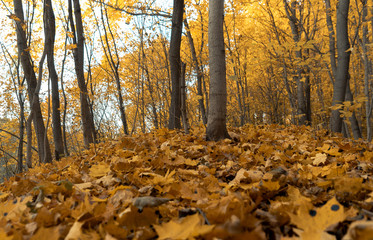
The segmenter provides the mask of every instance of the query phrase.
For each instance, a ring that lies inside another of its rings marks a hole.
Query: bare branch
[[[155,9],[153,9],[149,8],[145,10],[149,12],[144,12],[144,9],[139,7],[129,6],[125,6],[121,7],[114,5],[109,4],[99,0],[93,0],[93,2],[99,3],[111,8],[115,10],[121,11],[133,16],[156,16],[168,18],[172,18],[172,15],[164,11],[162,11]],[[125,9],[126,8],[132,9],[135,11],[130,11]],[[142,11],[140,12],[134,12],[136,11]]]

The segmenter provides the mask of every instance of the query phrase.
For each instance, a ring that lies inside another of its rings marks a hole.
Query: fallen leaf
[[[214,227],[214,225],[204,225],[201,218],[198,214],[194,214],[181,219],[180,221],[175,221],[171,220],[170,222],[165,223],[161,225],[155,225],[154,227],[158,235],[158,239],[187,239],[196,237],[207,233],[211,231]]]

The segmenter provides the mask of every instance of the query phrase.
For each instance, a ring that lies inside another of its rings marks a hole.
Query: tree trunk
[[[210,92],[209,97],[210,101],[206,134],[207,140],[211,140],[215,141],[226,138],[230,138],[226,126],[226,112],[227,97],[226,74],[225,50],[223,29],[224,15],[224,0],[209,0],[209,16],[208,37],[209,57],[210,79]]]
[[[19,173],[23,171],[23,157],[24,155],[23,150],[24,132],[24,124],[25,120],[24,109],[24,104],[23,97],[21,93],[19,93],[20,112],[20,116],[19,131],[20,132],[18,150],[17,159],[18,163],[17,166],[17,172]],[[19,91],[21,91],[20,89]]]
[[[172,88],[171,97],[171,104],[169,114],[169,129],[181,129],[180,115],[181,117],[181,95],[180,80],[181,70],[180,49],[181,41],[182,27],[184,7],[184,0],[174,0],[172,21],[172,25],[170,47],[169,54],[171,73]]]
[[[360,129],[359,124],[356,117],[355,110],[354,112],[353,110],[352,115],[349,119],[351,125],[351,129],[353,134],[354,139],[357,139],[362,138],[361,132]],[[350,87],[349,79],[348,79],[345,99],[346,101],[350,101],[352,105],[353,103],[353,96]],[[348,131],[348,127],[346,130]]]
[[[329,50],[331,66],[332,71],[334,79],[332,79],[332,83],[334,84],[335,76],[335,74],[337,70],[337,65],[335,57],[335,34],[334,30],[333,25],[331,14],[331,7],[330,0],[325,0],[326,14],[326,18],[329,35]]]
[[[76,28],[74,21],[72,13],[72,0],[69,0],[69,5],[68,9],[69,13],[69,18],[71,30],[73,34],[73,42],[77,47],[73,49],[74,61],[78,84],[80,91],[81,114],[83,131],[84,143],[86,148],[88,148],[90,144],[95,142],[95,130],[94,126],[93,117],[90,110],[88,97],[88,92],[84,74],[84,33],[82,20],[81,11],[79,0],[74,0],[74,13],[76,24]]]
[[[200,68],[197,56],[193,39],[191,34],[190,31],[188,23],[186,19],[184,19],[184,23],[186,30],[188,41],[189,43],[192,56],[194,69],[196,71],[197,75],[197,89],[199,108],[200,108],[202,120],[204,125],[208,124],[207,123],[206,109],[205,109],[203,93],[202,88],[202,76],[203,78],[202,72]]]
[[[30,105],[32,113],[32,119],[35,129],[38,144],[39,160],[41,162],[45,161],[47,162],[51,162],[52,158],[50,150],[49,142],[44,140],[45,134],[45,128],[42,115],[38,93],[39,92],[35,92],[37,86],[37,82],[35,73],[30,54],[28,50],[27,42],[26,33],[23,27],[25,26],[23,9],[22,0],[13,0],[14,6],[14,12],[18,19],[15,21],[16,25],[17,43],[18,51],[18,55],[21,61],[22,66],[27,83],[28,87],[27,91],[28,91]]]
[[[306,97],[311,96],[306,93],[306,89],[310,89],[309,81],[304,81],[302,80],[304,73],[304,69],[298,65],[297,70],[297,74],[295,77],[297,85],[297,103],[298,125],[310,125],[310,117],[308,114],[307,103],[311,103]],[[298,7],[297,4],[302,4],[295,1],[289,4],[286,0],[284,0],[285,9],[289,22],[292,31],[293,39],[296,44],[300,41],[301,35],[300,25],[303,24],[302,16],[297,17],[296,12],[298,8],[302,8],[302,6]],[[295,53],[297,61],[302,61],[302,51],[298,49]]]
[[[371,95],[370,91],[371,83],[370,85],[371,69],[371,62],[368,56],[368,48],[367,44],[369,44],[368,31],[368,27],[365,23],[367,22],[368,9],[367,4],[367,0],[362,0],[363,8],[363,31],[362,40],[361,44],[363,52],[364,72],[364,92],[366,99],[365,106],[366,120],[366,124],[367,140],[370,142],[372,139],[371,118]]]
[[[47,55],[47,62],[49,74],[51,80],[52,94],[52,114],[53,134],[55,146],[55,157],[57,161],[64,156],[64,147],[61,126],[60,109],[60,105],[58,81],[58,76],[55,68],[54,55],[55,29],[55,17],[53,9],[51,0],[45,0],[44,5],[44,19],[43,17],[44,23],[45,44]]]
[[[63,97],[64,105],[63,103],[64,108],[63,109],[62,123],[62,127],[64,146],[64,150],[65,156],[69,156],[69,152],[68,148],[67,139],[66,119],[67,111],[67,102],[66,93],[64,87],[64,82],[63,80],[65,65],[67,54],[67,43],[68,37],[67,33],[65,37],[64,50],[64,54],[62,62],[62,67],[60,75],[61,87],[61,89]]]
[[[127,121],[123,99],[122,93],[122,89],[120,81],[120,76],[119,72],[120,60],[116,44],[114,35],[113,35],[109,21],[109,18],[107,13],[107,9],[105,7],[105,15],[103,9],[103,5],[101,2],[101,17],[102,25],[104,32],[106,47],[104,45],[103,40],[101,40],[104,49],[105,55],[108,61],[114,76],[117,90],[117,96],[119,104],[119,109],[123,128],[124,134],[128,135],[129,134]],[[110,33],[113,44],[113,51],[111,48],[108,37],[108,32]],[[105,23],[104,16],[106,17],[107,24]],[[114,60],[113,54],[116,56]],[[108,25],[106,29],[106,24]],[[98,21],[97,24],[98,26]]]
[[[180,79],[181,91],[181,111],[182,119],[184,130],[186,134],[189,134],[189,126],[187,112],[186,97],[187,99],[186,90],[186,82],[185,78],[186,68],[186,64],[182,62],[181,65],[181,75]]]
[[[349,0],[339,0],[337,7],[337,22],[336,27],[337,41],[338,59],[338,63],[335,82],[333,89],[333,95],[332,106],[336,107],[335,106],[339,104],[342,104],[345,99],[346,90],[348,82],[349,67],[350,57],[350,51],[348,51],[350,47],[348,36],[348,24]],[[334,132],[342,132],[342,121],[340,109],[333,109],[331,116],[331,130]]]

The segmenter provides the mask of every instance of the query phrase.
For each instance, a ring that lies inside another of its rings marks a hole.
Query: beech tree
[[[224,0],[209,0],[209,18],[208,35],[209,57],[210,79],[210,91],[209,95],[210,103],[209,107],[207,127],[206,131],[207,139],[216,141],[225,138],[229,137],[226,126],[226,109],[227,97],[226,74],[225,49],[223,29],[224,15]]]

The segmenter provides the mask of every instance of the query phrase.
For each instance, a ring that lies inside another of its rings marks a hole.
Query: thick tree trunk
[[[210,102],[208,116],[208,120],[206,132],[207,139],[216,141],[225,138],[229,137],[226,126],[226,110],[227,98],[226,77],[226,73],[225,50],[223,29],[224,15],[224,0],[209,0],[209,16],[208,37],[209,57],[210,79],[210,92],[209,96]]]
[[[169,54],[171,73],[172,88],[171,97],[171,104],[169,114],[169,129],[181,128],[180,116],[181,116],[181,96],[180,79],[181,69],[180,50],[182,29],[184,6],[184,0],[174,0],[172,21],[172,25],[170,47]]]
[[[49,142],[45,140],[45,128],[42,115],[38,93],[39,92],[35,92],[37,84],[36,76],[34,70],[31,59],[30,53],[25,49],[28,49],[26,35],[25,31],[23,27],[25,26],[23,9],[22,0],[14,0],[14,12],[18,19],[15,20],[16,26],[17,41],[18,53],[26,79],[28,87],[29,100],[33,114],[32,115],[32,119],[34,126],[36,134],[38,144],[39,160],[41,162],[45,161],[47,162],[51,162],[52,158],[50,150]]]
[[[350,0],[339,0],[337,7],[337,21],[336,28],[337,40],[338,60],[338,64],[336,73],[336,77],[333,90],[333,95],[332,106],[335,106],[339,104],[342,104],[345,99],[346,89],[347,89],[349,69],[350,55],[350,51],[348,51],[350,47],[348,36],[348,16]],[[331,130],[334,132],[342,132],[342,122],[341,113],[339,109],[333,109],[331,116]]]
[[[87,86],[85,82],[84,69],[84,33],[82,20],[81,11],[79,0],[74,0],[74,14],[76,23],[76,27],[73,19],[72,12],[72,0],[69,0],[69,18],[71,30],[73,33],[73,43],[78,46],[73,50],[75,70],[77,77],[78,84],[80,91],[81,114],[83,131],[84,143],[86,148],[88,148],[90,144],[95,142],[95,131],[93,117],[91,113],[89,105],[88,94]]]
[[[52,90],[52,114],[53,134],[55,146],[55,157],[57,161],[64,156],[64,147],[62,134],[60,112],[60,103],[58,81],[58,76],[55,68],[54,55],[55,29],[55,17],[53,9],[51,0],[45,0],[44,5],[44,24],[45,44],[47,55],[47,61]]]
[[[335,40],[335,34],[333,26],[333,24],[331,16],[331,9],[330,0],[325,0],[327,26],[329,31],[329,48],[331,67],[331,81],[335,86],[335,79],[337,79],[337,73],[338,69],[335,55],[336,55]],[[355,113],[353,113],[349,120],[350,120],[352,130],[354,138],[357,139],[361,137],[361,133],[357,119]],[[350,89],[349,82],[347,82],[346,87],[346,93],[345,98],[352,102],[353,102],[353,96]],[[344,130],[346,134],[348,134],[348,130],[347,125],[341,130]]]

